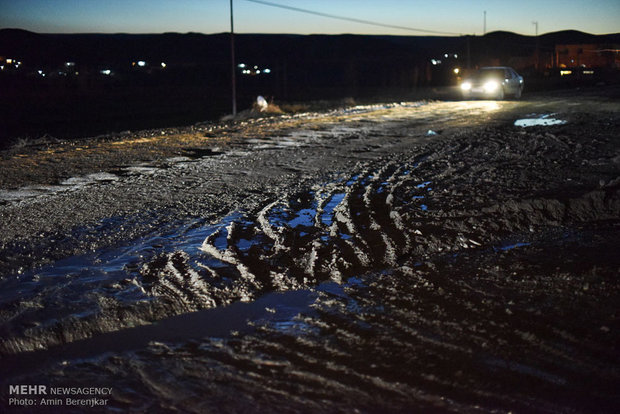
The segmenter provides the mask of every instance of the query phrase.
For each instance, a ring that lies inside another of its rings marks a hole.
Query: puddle
[[[107,184],[121,181],[124,177],[133,176],[151,176],[168,168],[183,168],[189,163],[194,161],[200,159],[221,155],[221,152],[210,149],[196,149],[186,149],[187,156],[183,156],[168,158],[162,165],[155,165],[148,163],[134,165],[115,168],[108,172],[100,172],[81,176],[77,176],[68,178],[56,185],[46,185],[28,186],[13,190],[0,190],[0,205],[4,205],[17,202],[34,199],[43,196],[48,196],[57,194],[62,192],[79,190],[84,187],[97,184]]]
[[[496,251],[506,251],[522,247],[528,246],[532,243],[524,242],[518,242],[520,243],[509,244],[511,245],[506,245],[498,247],[494,247],[495,252]]]
[[[292,220],[288,221],[288,225],[293,228],[295,228],[299,226],[310,227],[314,225],[314,218],[316,214],[316,209],[308,208],[304,208],[299,211],[296,216]]]
[[[63,181],[61,184],[62,185],[70,187],[77,187],[84,186],[92,184],[99,182],[111,182],[120,180],[117,175],[109,173],[101,172],[79,177],[72,177]]]
[[[152,166],[133,166],[131,167],[126,167],[121,170],[123,175],[153,175],[162,169]]]
[[[0,202],[6,204],[14,202],[18,202],[23,200],[67,190],[67,186],[28,186],[15,190],[0,190]]]
[[[301,311],[312,314],[310,306],[317,298],[316,291],[306,290],[279,292],[269,293],[251,303],[238,302],[224,307],[188,313],[161,320],[156,323],[103,334],[92,338],[80,340],[39,352],[14,355],[5,368],[5,375],[11,375],[21,372],[33,372],[48,364],[58,361],[66,360],[68,355],[74,361],[112,352],[125,352],[147,348],[151,345],[166,342],[186,341],[193,338],[197,340],[206,337],[231,338],[231,334],[248,333],[255,331],[255,326],[263,325],[268,323],[284,331],[297,330],[299,322],[294,317]]]
[[[515,126],[520,127],[545,126],[560,125],[566,124],[566,121],[557,119],[551,117],[555,114],[548,114],[546,115],[541,115],[535,118],[529,118],[516,120],[514,123]]]
[[[74,191],[89,185],[112,183],[120,180],[119,175],[105,172],[100,173],[96,173],[83,176],[73,177],[67,179],[63,181],[58,185],[48,185],[28,186],[13,190],[0,190],[0,203],[7,204],[37,198],[43,196],[47,196],[68,191]]]
[[[345,193],[337,193],[333,194],[323,208],[323,212],[321,216],[321,220],[326,226],[330,226],[333,222],[334,209],[341,203],[345,196]]]
[[[216,149],[208,148],[186,148],[182,150],[186,156],[192,159],[198,159],[206,157],[211,157],[221,155],[224,153]]]
[[[423,188],[427,188],[432,182],[431,181],[427,181],[417,185],[416,188],[423,189]]]

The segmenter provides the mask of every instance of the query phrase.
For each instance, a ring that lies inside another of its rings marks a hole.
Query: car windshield
[[[504,70],[502,69],[480,69],[480,70],[473,74],[472,77],[474,79],[481,79],[490,78],[490,77],[503,79],[504,77]]]

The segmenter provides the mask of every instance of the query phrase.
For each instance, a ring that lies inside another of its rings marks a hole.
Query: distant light
[[[100,73],[104,75],[108,75],[107,76],[111,75],[112,71],[109,69],[103,69],[105,70],[101,70]]]
[[[255,73],[256,75],[257,73],[257,75],[261,73],[261,71],[260,70],[256,70]]]
[[[268,68],[267,68],[263,70],[263,73],[267,73],[267,74],[271,73],[271,70]]]
[[[455,68],[454,67],[453,72],[458,75],[460,73],[460,69],[459,68]]]
[[[444,54],[444,58],[448,58],[450,56],[447,54],[448,53]]]
[[[165,62],[161,62],[161,64],[160,64],[162,68],[166,68],[167,66]]]
[[[6,61],[7,64],[11,64],[13,63],[13,59],[7,58]]]
[[[588,75],[593,75],[594,73],[594,71],[592,70],[585,70],[584,69],[583,74]]]
[[[472,85],[470,82],[463,82],[461,85],[461,89],[465,91],[467,91],[471,89]]]
[[[442,63],[442,61],[437,59],[431,59],[431,63],[434,65],[438,65]]]
[[[0,65],[0,70],[4,70],[4,65]]]
[[[454,58],[457,59],[458,58],[458,54],[454,54]]]
[[[75,66],[75,62],[71,62],[67,61],[69,62],[65,62],[65,66],[68,67],[73,67]]]
[[[254,66],[254,69],[258,69],[258,66]]]
[[[143,67],[146,66],[146,62],[141,60],[137,62],[137,64],[139,67]]]
[[[571,75],[572,73],[572,71],[570,70],[563,70],[559,72],[561,76]]]
[[[239,68],[244,68],[246,67],[245,63],[241,63],[239,64],[238,65]]]
[[[43,75],[43,70],[38,70],[38,74],[41,75]]]

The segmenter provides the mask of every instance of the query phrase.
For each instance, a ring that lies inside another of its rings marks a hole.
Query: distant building
[[[603,68],[616,69],[620,68],[620,45],[616,44],[565,44],[565,45],[555,45],[555,66],[559,68],[573,68],[577,67],[596,68]]]

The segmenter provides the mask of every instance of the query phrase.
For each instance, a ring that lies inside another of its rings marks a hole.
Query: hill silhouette
[[[470,38],[470,52],[477,56],[480,48],[494,55],[501,55],[508,47],[515,53],[532,53],[538,40],[540,47],[551,49],[557,44],[588,43],[620,43],[620,34],[594,35],[572,30],[545,34],[538,37],[499,31],[489,33],[484,36],[466,37],[350,35],[234,34],[239,59],[283,59],[296,60],[317,59],[321,60],[355,58],[379,58],[417,55],[421,53],[426,57],[449,50],[466,54],[466,39]],[[6,56],[19,56],[24,60],[43,64],[63,60],[77,60],[90,63],[111,62],[124,62],[140,57],[151,60],[167,60],[171,62],[201,63],[229,61],[229,33],[207,35],[196,33],[129,34],[39,34],[18,29],[1,29],[0,34],[0,54]]]

